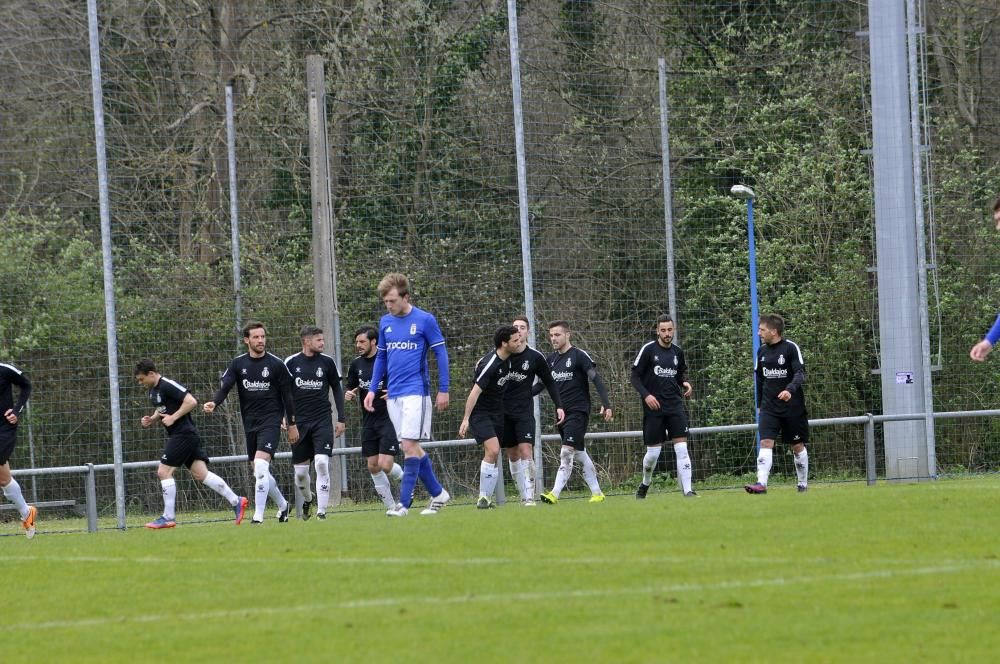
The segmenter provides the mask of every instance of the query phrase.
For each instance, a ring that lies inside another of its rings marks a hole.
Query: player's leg
[[[321,519],[325,519],[326,513],[330,500],[330,488],[331,484],[330,475],[330,455],[317,453],[314,457],[314,461],[316,470],[316,492],[317,518]]]
[[[157,477],[160,482],[163,501],[163,510],[161,516],[145,525],[148,529],[173,528],[176,524],[175,504],[176,500],[176,484],[173,474],[175,467],[172,463],[181,464],[175,460],[178,455],[176,441],[172,446],[170,441],[157,469]]]
[[[13,431],[0,439],[0,487],[6,499],[14,505],[20,514],[22,525],[29,539],[35,535],[35,523],[37,515],[37,509],[33,506],[26,504],[20,485],[12,475],[9,463],[9,459],[12,454],[15,443],[15,432]]]
[[[755,484],[744,486],[747,492],[753,494],[761,494],[766,493],[769,475],[773,462],[773,450],[776,437],[780,434],[781,426],[778,418],[768,413],[762,411],[759,418],[758,432],[760,437],[760,447],[757,458],[757,480]]]
[[[787,423],[783,433],[783,439],[790,442],[794,458],[794,462],[797,479],[797,491],[802,492],[808,491],[808,479],[809,465],[808,452],[806,446],[808,442],[808,414],[804,412],[799,416],[787,419]]]
[[[287,522],[289,517],[290,505],[282,493],[276,479],[270,470],[270,466],[277,451],[280,438],[280,424],[276,423],[273,425],[262,429],[258,432],[257,441],[257,449],[258,455],[262,453],[268,462],[267,475],[268,484],[267,491],[267,496],[277,504],[278,510],[277,517],[280,522]]]
[[[687,443],[688,423],[686,412],[682,410],[671,413],[667,418],[667,435],[673,443],[679,484],[683,495],[687,497],[693,497],[697,495],[692,486],[692,466]]]
[[[646,451],[642,461],[642,481],[635,494],[636,499],[645,499],[652,480],[654,471],[660,455],[665,437],[665,428],[659,413],[648,411],[643,415],[643,441],[646,447]]]
[[[363,455],[367,461],[367,467],[373,482],[374,487],[377,494],[383,502],[387,510],[394,510],[396,502],[393,496],[388,476],[380,465],[379,442],[379,431],[369,426],[363,429],[361,446]]]
[[[314,502],[314,497],[311,487],[311,464],[315,456],[323,455],[328,449],[332,451],[332,427],[328,427],[326,432],[322,431],[322,427],[310,422],[299,422],[300,438],[292,447],[293,483],[303,499],[302,514],[304,521],[309,518]]]
[[[522,496],[524,506],[535,506],[535,476],[534,453],[534,445],[530,442],[518,442],[518,448],[524,480],[524,490]]]
[[[406,409],[407,401],[406,397],[387,399],[387,410],[404,455],[404,474],[401,481],[399,503],[394,509],[387,512],[390,516],[404,516],[412,503],[413,494],[420,471],[421,459],[424,454],[418,443],[410,438],[404,438],[403,431],[404,424],[408,425]]]
[[[497,462],[499,457],[500,445],[498,438],[495,433],[487,438],[481,438],[481,433],[486,427],[481,424],[479,429],[474,429],[474,435],[479,443],[483,445],[484,455],[480,465],[479,496],[477,503],[477,509],[488,509],[495,506],[493,495],[495,491],[498,479],[499,469]]]
[[[595,466],[591,458],[586,449],[575,450],[574,455],[575,459],[581,466],[584,479],[592,493],[591,502],[601,502],[605,499],[599,484]]]
[[[222,478],[209,470],[208,465],[209,459],[202,449],[199,457],[193,460],[189,467],[192,477],[217,493],[227,501],[233,509],[236,525],[241,525],[249,501],[246,497],[238,496]]]

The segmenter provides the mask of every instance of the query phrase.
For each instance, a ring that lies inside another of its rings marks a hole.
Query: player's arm
[[[469,421],[472,412],[482,392],[482,388],[478,384],[474,384],[466,401],[465,408],[462,421],[459,428],[459,436],[464,438],[469,428]]]
[[[558,387],[552,375],[551,369],[541,356],[539,355],[536,362],[535,373],[541,381],[533,384],[532,389],[532,394],[535,394],[535,386],[539,386],[539,393],[541,390],[543,384],[557,410],[563,408]]]
[[[971,349],[970,354],[971,360],[983,362],[990,353],[997,342],[1000,341],[1000,315],[999,315],[991,328],[986,334],[983,340],[979,342]]]
[[[14,369],[7,370],[5,366],[4,370],[8,375],[10,382],[18,386],[19,390],[18,400],[11,409],[2,414],[9,424],[16,425],[20,415],[25,407],[32,391],[32,386],[30,381],[23,373],[18,370]]]
[[[678,371],[676,379],[679,385],[685,388],[682,392],[682,396],[686,398],[691,396],[693,390],[692,386],[688,380],[688,368],[686,364],[686,360],[682,351],[678,348],[677,352],[678,358]]]
[[[344,387],[346,388],[344,392],[345,400],[354,400],[358,395],[358,389],[360,385],[360,378],[358,370],[355,364],[353,362],[349,368]]]
[[[374,412],[375,387],[382,381],[385,376],[387,365],[386,349],[380,346],[378,346],[373,366],[370,385],[372,385],[364,399],[363,405],[366,411]],[[380,332],[379,340],[384,338]]]
[[[796,391],[800,391],[806,380],[806,376],[804,363],[801,357],[801,351],[796,347],[797,352],[791,354],[791,371],[793,376],[791,381],[786,385],[785,390],[791,393]]]
[[[296,417],[294,401],[294,387],[292,375],[285,364],[279,360],[278,364],[282,369],[275,367],[275,371],[278,384],[278,391],[283,405],[285,421],[287,425],[287,435],[289,443],[294,445],[298,441],[299,435],[296,422]]]
[[[450,374],[449,369],[449,360],[445,342],[442,340],[441,342],[432,346],[436,358],[438,369],[438,393],[436,397],[436,406],[439,411],[446,409],[449,403]]]
[[[197,406],[198,402],[196,398],[188,391],[184,396],[181,404],[173,414],[162,414],[161,421],[164,426],[171,426],[178,420],[191,412]]]
[[[238,373],[234,360],[223,375],[220,381],[220,386],[210,401],[206,402],[203,406],[204,413],[212,413],[218,405],[221,405],[236,382],[236,377]]]
[[[345,397],[340,375],[335,363],[330,361],[330,371],[327,372],[327,379],[334,396],[334,400],[337,411],[337,422],[335,426],[335,435],[338,437],[344,433],[345,427]]]
[[[592,381],[598,393],[599,398],[602,404],[601,413],[605,421],[611,421],[613,417],[613,413],[610,402],[609,393],[602,379],[596,370],[595,366],[591,365],[587,371],[588,378]]]
[[[755,389],[758,402],[762,401],[764,397],[763,367],[759,355],[760,351],[754,356],[754,375]],[[758,411],[759,409],[759,402],[758,404]]]

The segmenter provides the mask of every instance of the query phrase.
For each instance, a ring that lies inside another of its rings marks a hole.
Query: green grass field
[[[529,510],[513,503],[489,512],[452,504],[436,516],[390,519],[375,510],[334,514],[326,521],[276,523],[270,510],[264,527],[200,522],[161,532],[138,528],[94,534],[46,535],[0,538],[0,555],[5,562],[1,662],[134,661],[592,662],[837,661],[920,662],[995,661],[1000,647],[1000,477],[903,485],[821,484],[805,495],[779,486],[763,497],[732,490],[704,491],[698,500],[657,492],[643,502],[617,495],[598,505],[571,499]]]

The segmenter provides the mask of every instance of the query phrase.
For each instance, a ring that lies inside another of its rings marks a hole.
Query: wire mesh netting
[[[299,350],[299,326],[314,322],[313,209],[305,57],[320,54],[325,65],[329,185],[334,222],[339,338],[327,329],[328,351],[346,374],[356,327],[375,323],[384,311],[374,288],[384,273],[401,270],[413,280],[413,303],[436,314],[447,338],[452,368],[452,406],[434,419],[434,438],[455,439],[475,361],[491,347],[493,329],[525,311],[510,42],[506,1],[387,2],[215,0],[203,3],[98,2],[124,462],[156,461],[164,436],[138,423],[152,408],[132,375],[136,361],[146,358],[206,402],[231,358],[244,351],[237,320],[258,319],[267,325],[269,350],[282,358]],[[734,183],[754,187],[760,310],[782,314],[806,358],[809,415],[831,417],[883,412],[881,357],[897,331],[880,329],[867,4],[850,0],[734,2],[548,0],[516,3],[536,346],[548,353],[547,321],[569,320],[574,344],[590,353],[611,393],[614,421],[591,417],[591,433],[642,430],[642,407],[628,380],[632,360],[672,303],[695,394],[688,405],[692,427],[754,422],[753,360],[746,202],[729,195]],[[10,465],[16,470],[114,462],[87,6],[66,0],[14,1],[4,10],[0,146],[2,209],[0,300],[0,360],[24,369],[35,389]],[[990,409],[997,386],[996,372],[968,361],[967,352],[995,315],[999,275],[987,210],[996,190],[1000,108],[988,92],[1000,77],[996,6],[975,0],[914,2],[920,158],[928,276],[928,343],[935,411]],[[1000,463],[994,418],[942,420],[935,427],[937,472],[995,471]],[[736,486],[755,470],[755,434],[746,432],[695,436],[690,443],[696,481]],[[817,479],[863,479],[865,472],[864,432],[859,425],[814,428],[810,448]],[[644,449],[639,437],[596,439],[588,445],[608,492],[635,487]],[[240,455],[246,448],[234,394],[215,415],[194,414],[210,456]],[[440,476],[454,494],[476,493],[481,449],[469,445],[434,452]],[[124,495],[131,514],[155,515],[163,503],[153,467],[126,470]],[[36,502],[84,499],[81,474],[22,477],[25,494]],[[233,86],[240,280],[234,284],[225,85]],[[365,506],[376,499],[363,459],[353,453],[343,469],[345,499]],[[213,493],[179,473],[179,511],[225,507]],[[116,513],[113,473],[99,472],[97,494],[101,515]],[[240,494],[251,489],[249,466],[241,462],[216,467]],[[662,131],[668,133],[671,209],[664,206]],[[348,403],[346,447],[359,445],[360,416]],[[558,466],[558,443],[544,443],[546,485]],[[274,471],[286,493],[292,490],[292,468],[282,459]],[[668,281],[666,224],[673,236],[675,284]],[[793,478],[790,457],[779,454],[774,474]],[[543,430],[551,434],[552,408],[543,397]],[[673,457],[663,454],[660,470],[672,473]],[[879,473],[886,473],[879,427]]]

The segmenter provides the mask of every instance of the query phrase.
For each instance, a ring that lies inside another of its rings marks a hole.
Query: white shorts
[[[431,419],[432,410],[430,396],[408,395],[408,396],[387,399],[387,410],[399,440],[430,441]]]

